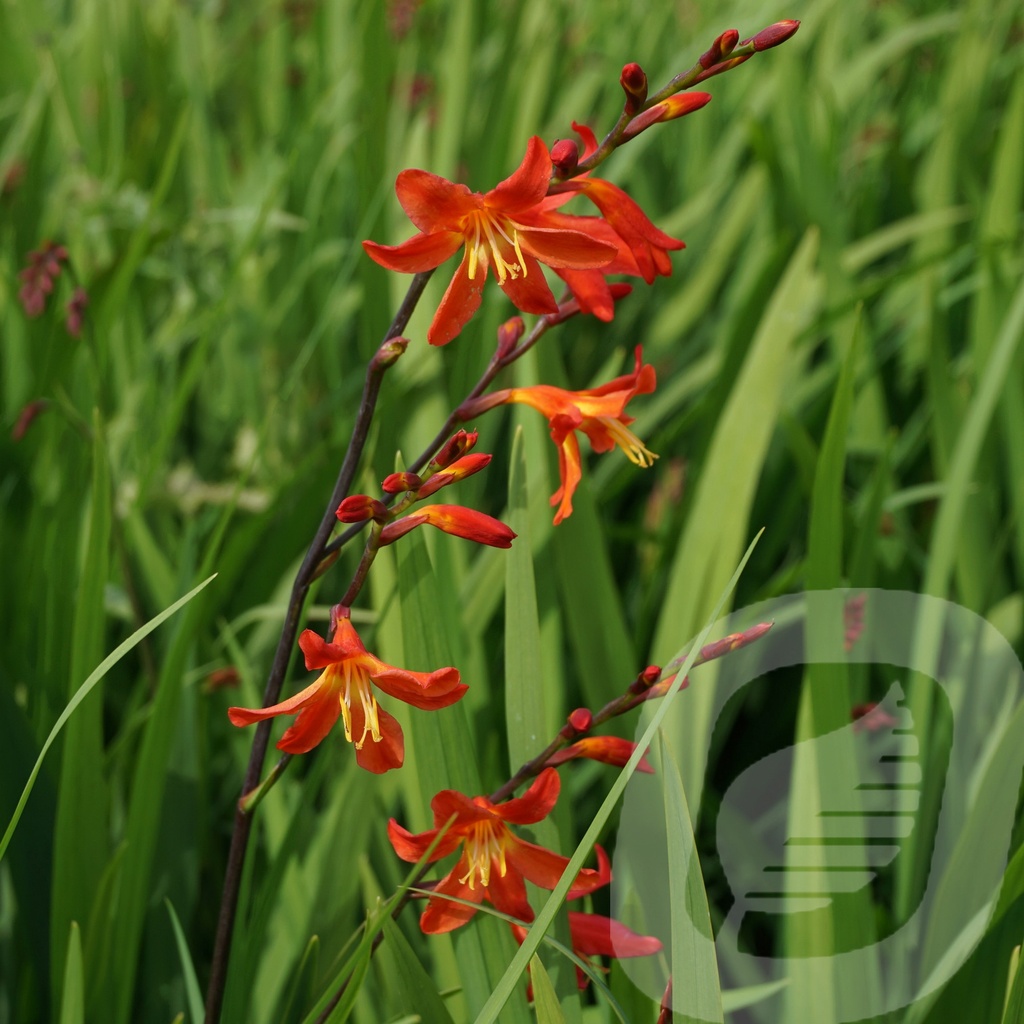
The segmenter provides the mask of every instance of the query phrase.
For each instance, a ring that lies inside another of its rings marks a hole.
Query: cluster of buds
[[[65,246],[49,241],[28,254],[28,265],[18,273],[22,284],[19,290],[19,298],[26,315],[32,319],[44,313],[48,296],[52,293],[63,266],[68,260],[68,252]],[[88,295],[84,288],[77,286],[67,304],[65,325],[69,334],[76,339],[80,337],[89,300]]]
[[[364,494],[352,495],[343,500],[337,509],[336,516],[342,523],[356,523],[372,520],[378,528],[378,546],[384,546],[392,543],[420,525],[431,525],[446,533],[493,547],[509,548],[516,534],[503,523],[484,513],[458,505],[434,504],[421,507],[406,515],[406,510],[443,487],[474,474],[485,468],[493,458],[488,454],[467,454],[477,441],[478,433],[461,430],[455,435],[428,466],[425,478],[413,473],[393,473],[382,482],[382,491],[389,495],[405,494],[391,509],[383,501]]]

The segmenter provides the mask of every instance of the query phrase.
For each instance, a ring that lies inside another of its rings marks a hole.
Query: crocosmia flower
[[[589,961],[591,957],[598,956],[621,958],[651,955],[662,950],[662,944],[657,937],[640,935],[618,921],[606,916],[570,910],[567,915],[573,952],[582,959]],[[599,844],[595,849],[598,859],[599,887],[611,882],[611,872],[607,855]],[[527,929],[518,925],[512,925],[512,930],[517,942],[521,944],[526,939]],[[587,986],[589,980],[587,975],[578,965],[576,969],[578,987],[582,990]],[[528,996],[532,1001],[532,990]]]
[[[549,890],[555,887],[569,862],[567,858],[517,837],[508,826],[534,824],[548,815],[555,804],[561,787],[556,769],[545,769],[522,796],[496,805],[482,796],[470,798],[454,790],[443,790],[430,801],[436,828],[420,834],[410,834],[392,818],[388,826],[388,836],[398,856],[407,862],[417,863],[437,837],[439,831],[454,815],[454,819],[429,858],[434,862],[463,847],[456,866],[435,886],[427,908],[421,916],[420,925],[425,933],[446,933],[466,923],[476,912],[476,907],[444,899],[449,895],[476,905],[486,898],[500,911],[523,921],[533,921],[534,914],[528,902],[524,879]],[[586,894],[606,881],[597,870],[582,869],[570,889],[569,897]]]
[[[483,195],[429,172],[415,169],[400,172],[395,186],[400,204],[421,233],[398,246],[389,246],[370,241],[362,242],[367,254],[380,265],[397,272],[416,273],[435,268],[464,247],[463,257],[428,330],[428,342],[440,346],[455,338],[480,306],[483,284],[492,269],[501,288],[518,309],[535,314],[556,313],[558,306],[539,264],[544,263],[553,268],[592,269],[607,266],[617,255],[616,247],[588,232],[587,218],[553,218],[546,197],[552,172],[550,153],[542,140],[533,136],[518,171]]]
[[[463,419],[470,419],[499,404],[518,403],[532,406],[548,418],[551,436],[559,450],[561,485],[551,499],[552,506],[559,506],[553,520],[556,525],[572,513],[572,497],[582,475],[580,450],[576,432],[581,431],[588,436],[594,451],[607,452],[618,445],[637,466],[650,467],[656,457],[629,428],[634,419],[624,413],[626,405],[635,395],[653,392],[656,384],[655,370],[648,364],[642,366],[642,348],[637,346],[634,371],[593,389],[578,391],[570,391],[548,385],[542,385],[502,390],[464,404],[459,411]]]
[[[321,742],[341,716],[346,739],[354,744],[358,765],[377,774],[402,766],[404,758],[404,740],[400,724],[377,703],[374,688],[423,710],[435,710],[456,703],[468,689],[455,668],[447,667],[428,673],[414,672],[390,666],[367,652],[348,617],[339,617],[331,643],[310,629],[303,632],[298,641],[308,670],[322,670],[315,682],[287,700],[263,709],[228,708],[230,722],[240,727],[280,715],[297,714],[296,720],[285,732],[276,747],[291,754],[306,753]]]

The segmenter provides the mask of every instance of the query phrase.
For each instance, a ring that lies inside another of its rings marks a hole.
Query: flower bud
[[[657,682],[661,672],[661,668],[656,665],[650,665],[641,672],[630,686],[629,691],[636,694],[642,693],[648,689]]]
[[[801,24],[798,20],[783,20],[767,27],[756,34],[752,39],[754,50],[760,52],[777,46],[789,39],[795,34]]]
[[[560,731],[559,735],[566,739],[572,739],[580,733],[588,731],[590,728],[593,720],[593,716],[589,709],[583,708],[577,708],[568,716],[566,724]]]
[[[654,123],[676,119],[702,108],[711,100],[711,95],[705,92],[687,92],[676,94],[642,112],[630,122],[623,134],[623,139],[631,139]]]
[[[474,431],[468,432],[460,428],[444,445],[433,460],[433,465],[439,469],[446,468],[453,462],[474,447],[478,438],[478,432]]]
[[[388,508],[380,501],[364,494],[350,495],[343,500],[336,511],[337,518],[344,523],[357,523],[372,519],[381,522],[385,521],[388,515]]]
[[[431,505],[424,507],[385,526],[381,533],[381,546],[387,545],[419,526],[425,524],[431,525],[443,532],[479,543],[500,548],[510,548],[516,534],[503,523],[483,513],[460,506],[444,505]]]
[[[525,331],[525,325],[521,317],[516,316],[511,318],[500,326],[498,330],[498,344],[496,356],[499,360],[505,358],[515,347]]]
[[[382,482],[381,487],[383,492],[389,494],[397,494],[407,491],[418,491],[423,484],[421,477],[415,473],[403,472],[389,474]]]
[[[556,142],[550,150],[550,157],[558,175],[565,178],[570,175],[576,170],[579,154],[577,144],[571,139],[563,139]]]
[[[371,369],[383,369],[393,365],[407,349],[409,342],[406,338],[399,336],[388,339],[383,343],[375,354],[371,362]]]
[[[739,39],[739,32],[734,29],[729,29],[716,38],[709,49],[699,58],[700,66],[706,70],[717,64],[735,48]]]
[[[620,84],[626,95],[625,112],[630,115],[636,113],[646,100],[648,91],[648,84],[646,75],[640,66],[635,63],[628,63],[623,67],[620,79]]]
[[[418,491],[418,498],[426,498],[445,486],[481,471],[490,463],[492,455],[484,453],[473,453],[461,457],[449,466],[432,475],[421,486]]]

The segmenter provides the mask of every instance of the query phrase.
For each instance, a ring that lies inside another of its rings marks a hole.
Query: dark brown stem
[[[277,702],[294,649],[302,608],[310,586],[327,552],[327,545],[336,523],[335,510],[350,489],[366,442],[384,373],[398,356],[393,342],[404,330],[433,272],[425,272],[415,276],[380,348],[369,364],[354,428],[335,485],[323,516],[294,581],[282,629],[264,693],[263,707]],[[253,819],[240,802],[236,810],[223,888],[206,1002],[205,1024],[219,1024],[242,872]],[[271,721],[267,720],[258,724],[242,788],[243,797],[258,787],[269,741]]]

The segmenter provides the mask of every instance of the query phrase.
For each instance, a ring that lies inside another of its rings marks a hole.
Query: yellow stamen
[[[346,740],[354,743],[356,749],[362,749],[368,732],[375,743],[381,739],[377,702],[372,692],[368,673],[346,661],[343,666],[344,681],[340,701]],[[354,688],[363,710],[364,720],[362,735],[356,740],[353,736],[351,707]]]
[[[505,826],[486,821],[475,824],[465,844],[465,853],[468,864],[467,872],[458,880],[462,884],[468,884],[470,889],[474,889],[477,876],[485,889],[489,885],[492,867],[496,862],[499,876],[504,877],[507,871],[504,844],[503,840],[507,831]]]
[[[642,468],[649,468],[658,456],[647,449],[643,443],[638,437],[616,418],[608,417],[599,417],[600,421],[605,425],[615,442],[632,462]]]
[[[478,264],[493,264],[500,283],[504,283],[509,275],[514,280],[521,276],[526,277],[527,267],[519,244],[518,231],[513,223],[504,218],[499,219],[491,216],[482,210],[471,214],[472,224],[472,233],[466,235],[469,256],[468,275],[471,280],[475,279]],[[514,248],[518,262],[509,262],[503,257],[496,233]]]

